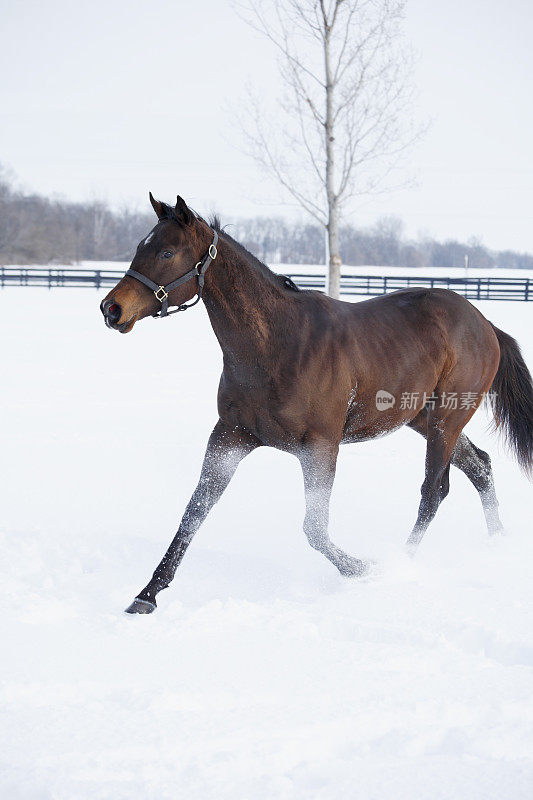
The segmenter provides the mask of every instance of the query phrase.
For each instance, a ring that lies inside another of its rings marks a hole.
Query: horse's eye
[[[173,252],[169,251],[166,251],[161,255],[165,258],[172,258],[173,256]]]

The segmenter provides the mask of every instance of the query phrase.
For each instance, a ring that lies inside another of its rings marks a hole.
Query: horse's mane
[[[208,222],[199,215],[194,209],[190,209],[191,213],[198,219],[206,223],[214,230],[242,256],[243,256],[250,265],[259,271],[262,276],[268,281],[279,287],[280,283],[286,288],[293,291],[300,291],[290,278],[274,272],[254,255],[250,252],[239,242],[229,235],[222,224],[218,215],[211,216]],[[165,203],[161,203],[161,215],[160,219],[165,219],[173,221],[183,226],[183,221],[177,216],[174,209],[169,205]]]
[[[213,215],[207,224],[228,242],[241,255],[268,280],[279,286],[280,282],[287,288],[295,291],[299,291],[298,287],[286,276],[274,272],[254,255],[249,251],[239,242],[229,235],[222,225],[218,215]]]
[[[214,215],[210,218],[208,223],[212,229],[217,231],[227,241],[242,255],[249,261],[251,262],[263,272],[269,275],[275,276],[275,273],[271,270],[245,247],[231,236],[225,229],[218,215]]]

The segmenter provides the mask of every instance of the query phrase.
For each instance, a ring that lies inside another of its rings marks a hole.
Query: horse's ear
[[[178,195],[176,205],[174,211],[179,220],[188,225],[192,222],[193,218],[193,214],[182,197]]]
[[[160,219],[165,216],[162,203],[154,198],[151,192],[149,192],[149,198],[152,206],[159,220]]]

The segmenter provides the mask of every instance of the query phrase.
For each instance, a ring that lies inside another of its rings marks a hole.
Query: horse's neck
[[[282,291],[259,266],[252,263],[229,243],[221,238],[218,249],[218,256],[207,272],[203,296],[213,329],[221,346],[225,357],[247,360],[264,351],[276,322],[276,312],[282,299]]]

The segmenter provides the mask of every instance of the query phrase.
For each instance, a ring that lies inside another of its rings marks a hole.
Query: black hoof
[[[155,602],[140,599],[136,597],[129,607],[125,609],[125,613],[132,614],[149,614],[153,612],[157,607]]]

